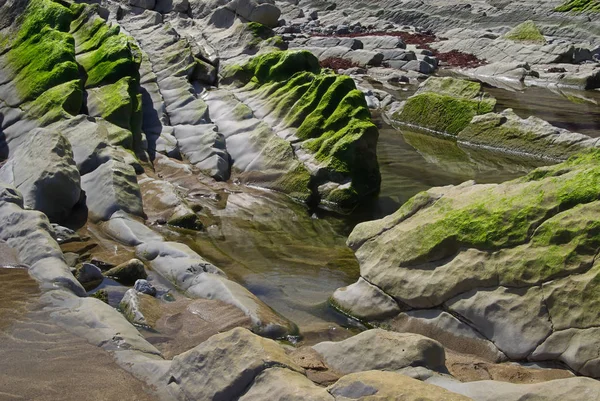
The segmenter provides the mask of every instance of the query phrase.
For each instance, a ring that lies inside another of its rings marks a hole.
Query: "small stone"
[[[88,290],[97,287],[101,283],[104,278],[100,269],[96,266],[90,263],[83,263],[81,267],[77,270],[76,275],[77,280],[83,285],[86,290]]]
[[[156,288],[148,281],[144,279],[137,279],[134,285],[134,289],[138,292],[149,295],[154,296],[156,295]]]
[[[106,276],[111,277],[120,282],[124,284],[130,284],[134,282],[139,279],[145,279],[147,276],[143,262],[138,259],[134,258],[109,270],[105,274]]]

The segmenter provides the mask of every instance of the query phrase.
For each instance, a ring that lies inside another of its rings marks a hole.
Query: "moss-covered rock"
[[[118,126],[133,131],[135,127],[139,130],[137,119],[139,119],[140,107],[138,103],[137,83],[132,77],[124,77],[115,83],[88,90],[88,109],[91,116],[98,117],[102,117],[108,121]]]
[[[558,161],[563,161],[576,153],[589,148],[595,147],[597,140],[585,135],[570,132],[564,129],[555,127],[541,119],[534,117],[522,119],[515,114],[510,108],[500,113],[491,113],[473,118],[472,122],[462,131],[458,135],[458,142],[471,145],[482,146],[490,150],[494,149],[503,152],[523,154],[537,158]]]
[[[283,124],[285,128],[295,130],[295,135],[301,142],[296,148],[309,155],[318,167],[313,181],[308,180],[304,174],[298,183],[290,177],[285,178],[285,185],[293,188],[299,185],[312,185],[316,188],[329,182],[336,183],[337,190],[321,194],[321,201],[337,205],[343,208],[352,208],[360,199],[379,191],[380,178],[375,150],[378,136],[378,131],[372,120],[363,95],[356,87],[352,79],[346,76],[338,76],[326,70],[321,71],[317,58],[308,51],[286,51],[268,53],[253,58],[246,65],[229,68],[227,76],[247,86],[243,89],[256,92],[256,97],[266,100],[272,109],[271,115]]]
[[[478,332],[485,333],[489,325],[511,326],[517,322],[525,328],[529,318],[532,325],[557,319],[552,330],[559,330],[569,327],[588,328],[600,325],[600,317],[594,310],[600,302],[600,293],[594,291],[598,274],[590,270],[595,264],[596,256],[600,249],[600,223],[597,218],[600,208],[600,150],[590,150],[558,165],[540,168],[521,178],[501,184],[475,185],[471,182],[455,187],[434,188],[411,199],[394,214],[381,220],[358,225],[349,237],[348,243],[356,252],[363,278],[387,293],[402,305],[419,309],[436,307],[457,308],[454,312],[465,317]],[[515,352],[513,345],[521,334],[510,331],[493,335],[518,337],[492,338],[500,350],[521,357],[531,355],[546,335],[543,329],[540,338]],[[527,302],[513,288],[532,288],[539,296],[536,315],[528,315],[531,305],[519,307],[519,302]],[[469,300],[481,295],[481,291],[488,291],[489,296],[498,296],[494,311],[485,311]],[[573,297],[565,295],[576,288],[585,293],[585,301],[578,295]],[[577,313],[569,315],[564,311],[573,309]],[[584,361],[579,361],[573,368],[581,366]],[[540,284],[545,290],[539,293]]]
[[[392,116],[398,122],[419,128],[449,135],[456,135],[469,124],[474,116],[492,112],[496,104],[496,100],[484,94],[479,83],[447,77],[443,78],[431,77],[421,85],[415,95],[409,98],[401,109]]]
[[[73,14],[71,10],[57,2],[50,0],[34,0],[29,3],[25,11],[17,21],[18,29],[13,39],[11,49],[6,55],[8,67],[14,74],[13,82],[17,90],[17,100],[10,102],[15,105],[21,102],[35,99],[47,90],[55,86],[71,81],[79,79],[78,66],[75,59],[74,42],[72,36],[67,33]]]
[[[540,30],[537,26],[533,21],[526,21],[507,32],[504,37],[507,39],[519,42],[531,43],[538,44],[545,44],[546,40]]]
[[[555,7],[555,11],[562,12],[600,12],[600,3],[596,0],[571,0],[556,8]]]
[[[47,90],[33,101],[24,106],[25,111],[32,117],[38,119],[42,125],[46,125],[64,118],[68,118],[78,114],[82,108],[83,100],[83,92],[80,80],[74,80],[60,85],[55,86]]]

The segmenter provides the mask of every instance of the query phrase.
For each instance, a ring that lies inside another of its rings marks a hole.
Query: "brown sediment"
[[[354,67],[358,67],[359,65],[347,59],[340,58],[336,57],[331,57],[320,61],[320,66],[323,68],[329,68],[335,70],[344,69],[348,69]]]
[[[24,269],[0,269],[0,373],[0,399],[5,400],[67,401],[92,400],[121,400],[144,401],[154,400],[142,383],[117,365],[110,354],[78,337],[67,332],[54,323],[46,311],[42,311],[38,303],[39,291],[37,284]]]

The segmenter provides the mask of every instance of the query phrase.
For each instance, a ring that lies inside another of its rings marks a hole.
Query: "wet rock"
[[[116,240],[126,245],[136,246],[146,242],[157,241],[161,241],[163,236],[153,231],[141,222],[130,216],[119,211],[112,215],[112,217],[101,225],[104,232]]]
[[[96,266],[90,263],[83,263],[81,267],[77,269],[76,276],[77,280],[88,290],[96,287],[101,283],[104,278],[100,269]]]
[[[333,385],[328,388],[328,392],[340,401],[349,399],[370,400],[390,399],[412,401],[425,400],[469,401],[471,398],[451,392],[435,385],[428,384],[398,373],[381,371],[367,371],[363,372],[350,374],[343,377]]]
[[[145,9],[154,9],[154,8],[156,4],[156,0],[128,0],[130,5],[135,7],[139,7]]]
[[[263,2],[251,0],[233,0],[224,6],[238,15],[249,21],[260,23],[268,27],[274,28],[278,26],[278,22],[281,12],[277,6],[268,2]]]
[[[130,285],[136,283],[136,280],[141,279],[145,279],[147,275],[144,264],[138,259],[132,259],[109,270],[104,273],[105,276],[113,278],[118,281],[126,285]]]
[[[111,160],[103,164],[94,171],[83,176],[81,185],[87,196],[87,205],[89,213],[91,219],[96,221],[103,220],[108,220],[116,211],[123,211],[130,214],[143,217],[144,215],[140,192],[137,182],[135,171],[129,165],[119,162]]]
[[[154,296],[156,295],[156,289],[151,283],[144,279],[139,279],[135,281],[134,288],[136,291],[147,295]]]
[[[430,64],[424,61],[420,60],[412,60],[407,63],[401,67],[404,70],[409,71],[413,71],[425,74],[431,74],[435,71],[435,67],[434,67]]]
[[[368,321],[379,320],[396,315],[402,311],[397,303],[388,295],[362,278],[360,278],[357,282],[347,287],[336,290],[332,296],[332,302],[334,306],[342,311],[349,311],[355,317]]]
[[[380,329],[371,329],[341,342],[325,342],[312,346],[323,357],[326,364],[334,370],[345,374],[362,371],[375,370],[395,371],[410,366],[423,366],[436,371],[446,372],[445,363],[445,353],[443,347],[437,342],[417,334],[396,333]]]
[[[476,116],[466,128],[458,134],[458,140],[462,143],[496,149],[500,151],[516,152],[522,154],[527,154],[541,159],[564,160],[578,152],[597,146],[598,140],[585,135],[571,132],[565,129],[555,127],[543,120],[533,116],[523,120],[510,109],[506,109],[500,113],[490,113],[480,116]]]
[[[260,373],[272,367],[285,368],[297,372],[302,372],[301,368],[294,364],[282,347],[272,340],[262,338],[243,328],[237,328],[225,333],[215,335],[197,347],[174,358],[170,372],[171,378],[170,388],[179,398],[196,399],[211,399],[217,401],[227,401],[242,396],[246,389]]]

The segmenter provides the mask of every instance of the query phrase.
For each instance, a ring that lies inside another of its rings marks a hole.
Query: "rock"
[[[571,132],[565,129],[555,127],[543,120],[533,116],[526,119],[521,119],[510,108],[498,113],[490,113],[474,117],[471,123],[462,131],[458,135],[458,141],[467,145],[482,146],[489,149],[495,149],[499,151],[514,152],[520,154],[526,154],[540,159],[559,160],[565,160],[576,153],[589,148],[597,147],[598,138],[590,138],[589,136]]]
[[[52,226],[54,237],[59,244],[63,244],[63,243],[83,241],[84,239],[78,234],[75,231],[57,224],[52,224]]]
[[[67,217],[80,198],[80,177],[74,162],[71,146],[64,136],[53,130],[39,129],[28,133],[27,138],[14,152],[7,162],[0,170],[0,180],[15,186],[23,195],[25,206],[42,212],[48,216],[50,220],[57,221]]]
[[[366,321],[380,320],[388,317],[397,315],[401,310],[397,303],[388,295],[362,278],[360,278],[357,282],[347,287],[336,290],[332,296],[331,301],[335,307],[343,311],[349,311],[353,316]]]
[[[206,124],[198,126],[188,126],[180,125],[175,127],[173,134],[177,140],[178,146],[181,152],[190,162],[200,169],[208,172],[210,176],[218,180],[223,181],[229,179],[230,171],[230,157],[227,151],[224,137],[213,124]]]
[[[563,360],[573,369],[596,377],[598,343],[590,338],[598,324],[597,315],[598,292],[592,288],[598,270],[592,269],[599,244],[591,224],[600,208],[600,202],[595,200],[600,193],[598,150],[593,149],[560,164],[536,169],[524,177],[500,184],[476,185],[472,182],[454,186],[434,188],[419,194],[407,202],[395,213],[379,221],[359,224],[350,235],[348,245],[355,249],[362,277],[399,302],[416,309],[446,308],[463,317],[468,324],[494,342],[511,357],[521,359]],[[551,322],[553,312],[558,319],[555,327]],[[568,333],[564,328],[577,326]]]
[[[239,398],[239,401],[260,401],[264,400],[283,401],[334,401],[334,398],[323,388],[316,385],[304,375],[285,368],[273,367],[262,371],[255,379],[252,385],[249,389],[243,396]]]
[[[462,395],[454,393],[437,386],[425,383],[398,373],[381,371],[365,371],[367,372],[354,373],[344,376],[333,385],[328,388],[328,392],[340,401],[349,399],[369,401],[382,400],[395,400],[410,401],[433,400],[456,401],[468,401],[472,399]]]
[[[377,370],[396,371],[409,366],[423,366],[436,371],[446,372],[445,363],[445,353],[443,347],[437,342],[417,334],[407,334],[391,332],[380,329],[371,329],[341,342],[323,342],[312,346],[323,357],[326,364],[336,371],[345,374],[362,371]]]
[[[123,163],[111,160],[103,164],[94,171],[83,176],[81,185],[82,189],[86,192],[88,209],[90,218],[95,221],[108,220],[116,211],[122,211],[137,216],[143,217],[144,215],[139,188],[137,182],[135,172],[132,167]]]
[[[228,401],[242,396],[260,373],[272,367],[285,368],[297,372],[303,372],[286,354],[283,348],[272,340],[262,338],[243,328],[237,328],[227,332],[216,335],[191,350],[177,356],[173,360],[170,372],[170,387],[178,398],[221,401]]]
[[[521,42],[534,43],[544,44],[547,42],[539,29],[533,21],[527,21],[515,27],[505,34],[505,38],[515,41]]]
[[[511,359],[519,360],[527,357],[552,331],[551,321],[547,309],[544,305],[543,295],[541,289],[537,287],[521,289],[509,289],[502,286],[492,291],[476,290],[466,293],[447,302],[449,310],[457,314],[480,328],[481,333],[494,343],[497,347]]]
[[[456,135],[469,124],[474,116],[487,113],[493,111],[496,101],[483,93],[479,83],[456,79],[448,77],[444,78],[431,77],[421,84],[416,94],[407,100],[401,110],[393,114],[393,118],[397,121],[451,135]]]
[[[224,6],[233,11],[240,16],[249,21],[256,22],[271,28],[274,28],[278,26],[279,17],[281,16],[281,12],[277,6],[268,2],[262,2],[251,0],[232,0]]]
[[[146,242],[158,241],[162,241],[162,236],[152,230],[142,223],[122,212],[120,211],[114,213],[108,221],[101,224],[101,226],[104,232],[114,239],[126,245],[132,246],[136,246]]]
[[[138,292],[152,296],[156,296],[156,289],[151,283],[144,279],[140,279],[136,280],[134,285],[134,289]]]
[[[154,9],[156,2],[156,0],[128,0],[130,6],[131,5],[132,6],[150,10]]]
[[[81,267],[77,270],[76,277],[79,282],[87,289],[92,289],[96,287],[101,283],[104,278],[100,269],[96,266],[90,263],[83,263]]]
[[[414,71],[425,74],[432,74],[435,70],[435,68],[430,64],[422,60],[412,60],[405,64],[402,68],[403,70],[410,71]]]
[[[148,297],[154,299],[150,296],[139,292],[133,289],[129,289],[125,294],[119,304],[119,308],[127,319],[129,321],[134,324],[138,325],[151,327],[148,322],[142,310],[141,301],[141,297]]]
[[[515,384],[506,382],[487,380],[463,383],[450,379],[438,377],[433,377],[426,382],[465,396],[476,401],[492,401],[499,400],[514,401],[529,400],[562,401],[598,400],[600,392],[600,382],[591,379],[578,377],[554,380],[531,384]]]
[[[113,278],[118,281],[126,285],[130,285],[140,280],[137,279],[145,279],[147,276],[144,264],[138,259],[132,259],[127,262],[121,264],[109,270],[104,273],[105,276]]]
[[[458,319],[446,311],[433,309],[424,309],[405,312],[384,321],[382,323],[391,330],[403,333],[414,333],[422,335],[440,342],[446,349],[450,349],[463,354],[474,355],[485,360],[492,362],[501,362],[506,360],[506,356],[498,350],[494,344],[466,323]]]

